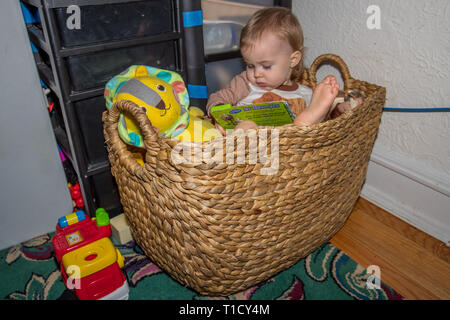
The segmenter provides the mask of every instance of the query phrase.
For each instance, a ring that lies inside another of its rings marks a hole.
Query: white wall
[[[305,62],[307,67],[318,55],[331,52],[340,55],[347,63],[353,77],[387,87],[387,107],[439,107],[450,106],[450,2],[446,0],[342,0],[338,1],[320,0],[293,0],[293,10],[301,22],[305,36]],[[362,195],[385,209],[450,245],[450,113],[400,113],[384,112],[383,117]],[[367,21],[371,22],[374,11],[366,12],[370,5],[376,5],[380,11],[380,29],[368,29]],[[323,67],[318,74],[319,80],[328,73],[338,74],[330,67]]]
[[[0,249],[48,232],[55,230],[58,217],[71,213],[72,204],[61,162],[59,157],[44,98],[35,66],[18,1],[9,0],[0,2],[0,58],[1,62],[0,67],[0,117],[1,121],[0,130]]]

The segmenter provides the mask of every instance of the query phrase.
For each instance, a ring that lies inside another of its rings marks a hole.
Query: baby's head
[[[267,39],[270,35],[274,36],[280,40],[282,45],[286,46],[294,55],[294,62],[289,62],[291,67],[290,80],[296,81],[300,81],[304,66],[303,61],[303,41],[304,41],[302,28],[296,16],[289,9],[280,7],[272,7],[259,10],[253,15],[243,29],[241,34],[240,45],[244,58],[254,48],[260,44],[262,38]]]

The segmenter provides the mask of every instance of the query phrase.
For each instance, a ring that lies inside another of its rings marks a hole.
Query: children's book
[[[240,122],[246,120],[252,120],[259,126],[281,126],[285,124],[289,124],[293,122],[294,116],[286,102],[282,101],[277,101],[273,102],[269,102],[240,106],[233,106],[229,104],[211,107],[211,116],[225,129],[232,129]]]

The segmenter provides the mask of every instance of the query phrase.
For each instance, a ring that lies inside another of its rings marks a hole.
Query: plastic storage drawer
[[[69,75],[71,79],[72,91],[80,91],[104,86],[109,79],[123,71],[131,65],[138,64],[147,65],[164,69],[168,69],[176,71],[177,64],[176,59],[177,55],[176,52],[177,48],[176,40],[169,41],[142,45],[138,46],[122,48],[92,53],[70,56],[66,58],[66,63]]]
[[[75,28],[68,28],[68,21],[71,21],[72,12],[67,13],[67,7],[53,9],[58,27],[61,44],[62,47],[69,47],[111,41],[161,34],[167,32],[173,31],[173,26],[172,1],[164,0],[153,0],[151,1],[140,1],[114,4],[92,5],[86,5],[80,6],[80,24],[79,29]]]

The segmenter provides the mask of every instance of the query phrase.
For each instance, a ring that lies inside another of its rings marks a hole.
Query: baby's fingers
[[[219,124],[216,122],[215,125],[216,129],[224,136],[226,136],[226,132],[224,128]]]

